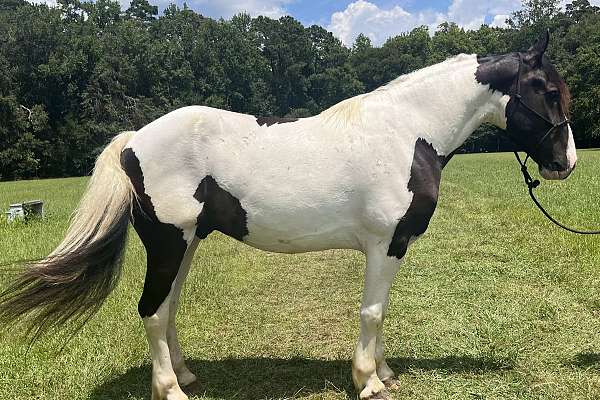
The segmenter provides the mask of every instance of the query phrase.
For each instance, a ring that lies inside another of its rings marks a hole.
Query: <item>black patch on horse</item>
[[[269,117],[256,117],[257,124],[260,126],[266,125],[269,126],[276,124],[281,124],[294,122],[298,120],[298,118],[291,118]]]
[[[138,199],[133,201],[132,214],[132,223],[142,242],[147,252],[147,269],[143,292],[138,305],[139,314],[143,318],[155,314],[158,309],[168,295],[175,279],[187,248],[187,244],[183,238],[182,230],[173,225],[160,222],[156,215],[155,210],[150,197],[145,191],[143,174],[137,157],[132,149],[128,148],[121,153],[121,164],[131,181]]]
[[[406,213],[400,220],[397,225],[390,244],[387,255],[401,259],[405,255],[411,238],[422,235],[426,230],[436,207],[442,170],[451,157],[439,156],[433,146],[423,139],[419,138],[415,145],[414,157],[411,168],[411,175],[407,188],[414,194],[411,203]]]
[[[207,175],[200,183],[193,197],[203,204],[203,208],[197,219],[197,228],[196,235],[202,239],[206,238],[213,230],[217,230],[240,241],[248,234],[247,223],[247,213],[242,207],[240,201],[235,197],[225,190],[221,188],[212,176]]]

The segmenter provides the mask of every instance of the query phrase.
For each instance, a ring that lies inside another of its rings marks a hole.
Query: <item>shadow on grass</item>
[[[569,362],[568,365],[580,368],[586,369],[591,368],[600,369],[600,353],[588,352],[580,353],[575,355],[574,359]]]
[[[190,369],[198,375],[200,380],[200,394],[219,399],[246,399],[287,398],[296,395],[307,395],[332,390],[338,392],[345,392],[352,398],[354,394],[351,376],[351,362],[344,360],[320,360],[296,358],[289,359],[269,358],[232,358],[219,360],[192,360],[187,363]],[[410,370],[437,370],[452,373],[468,372],[475,373],[512,369],[512,365],[509,361],[465,356],[449,356],[440,358],[396,358],[388,359],[388,364],[399,373],[405,373]],[[96,388],[90,397],[91,400],[106,400],[134,398],[150,398],[150,387],[151,369],[150,364],[130,369],[124,374],[108,381]]]

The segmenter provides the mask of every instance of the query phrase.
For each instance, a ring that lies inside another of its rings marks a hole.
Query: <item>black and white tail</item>
[[[114,138],[97,159],[94,170],[86,191],[72,219],[65,238],[51,254],[43,260],[32,263],[0,295],[0,321],[9,322],[24,319],[30,323],[31,330],[39,334],[72,320],[83,324],[96,313],[115,286],[120,276],[122,256],[125,249],[131,204],[134,194],[130,181],[120,165],[120,154],[135,132],[124,132]]]

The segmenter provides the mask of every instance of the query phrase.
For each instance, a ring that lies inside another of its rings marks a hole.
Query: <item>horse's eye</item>
[[[546,96],[548,99],[549,100],[553,102],[558,102],[560,98],[560,94],[558,90],[552,90],[548,92],[547,91]]]
[[[539,90],[545,88],[546,82],[541,79],[533,79],[532,81],[532,85],[534,89]]]

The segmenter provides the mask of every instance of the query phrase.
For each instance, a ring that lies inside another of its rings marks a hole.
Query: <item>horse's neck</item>
[[[435,147],[439,154],[449,154],[458,148],[482,123],[491,123],[502,128],[505,127],[504,113],[507,100],[501,94],[489,90],[489,86],[477,82],[475,74],[479,65],[475,55],[461,55],[441,63],[401,77],[368,95],[375,101],[387,104],[388,112],[398,117],[386,119],[386,124],[397,125],[388,127],[393,131],[404,132],[409,128],[417,131],[411,133],[425,139]]]

